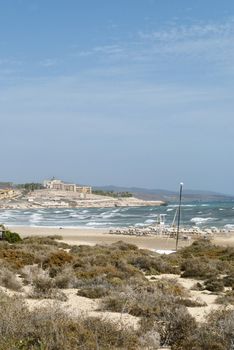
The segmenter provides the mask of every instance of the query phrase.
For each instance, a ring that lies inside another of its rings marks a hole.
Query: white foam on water
[[[151,224],[156,222],[157,221],[150,219],[148,219],[143,223],[147,224]]]
[[[41,222],[43,217],[42,216],[42,215],[38,213],[34,213],[30,216],[29,221],[31,223],[37,223]]]
[[[85,224],[87,225],[85,226],[94,226],[92,227],[101,226],[107,226],[114,223],[107,222],[109,223],[105,222],[101,222],[103,223],[97,222],[89,222]]]
[[[196,225],[203,224],[209,221],[215,220],[215,218],[209,218],[211,217],[205,218],[199,217],[195,217],[190,220],[190,221],[196,224]]]
[[[112,210],[112,213],[116,213],[120,211],[120,209],[116,209]]]
[[[115,211],[111,212],[108,211],[108,212],[101,213],[100,216],[102,218],[110,218],[116,216],[115,214],[117,213]]]
[[[143,223],[137,223],[133,226],[138,227],[144,227],[146,225]]]

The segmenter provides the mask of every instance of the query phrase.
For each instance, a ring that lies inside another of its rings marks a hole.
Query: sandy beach
[[[9,228],[14,231],[20,234],[22,238],[29,236],[40,236],[59,235],[63,237],[63,241],[69,244],[74,245],[84,245],[107,244],[111,244],[121,240],[125,242],[134,244],[141,248],[145,249],[174,250],[175,248],[175,239],[171,238],[155,236],[137,236],[109,234],[109,229],[97,229],[75,228],[56,228],[21,226],[10,226]],[[217,236],[212,239],[212,242],[215,244],[225,246],[234,246],[234,231],[228,236]],[[179,240],[179,247],[187,246],[191,244],[193,240],[185,241]]]
[[[106,244],[110,244],[121,240],[125,242],[135,244],[140,248],[147,249],[158,249],[175,250],[175,239],[171,238],[162,237],[154,236],[128,236],[124,235],[108,234],[109,230],[101,229],[70,228],[61,228],[63,229],[56,228],[38,227],[16,226],[18,227],[11,226],[10,229],[18,233],[23,237],[32,236],[40,236],[59,235],[63,237],[63,241],[69,244],[76,245],[85,245]],[[178,246],[188,246],[192,242],[180,241]]]

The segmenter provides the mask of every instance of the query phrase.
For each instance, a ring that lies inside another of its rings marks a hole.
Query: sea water
[[[16,209],[6,210],[0,210],[0,222],[6,225],[19,226],[36,226],[59,227],[75,227],[98,228],[127,227],[131,226],[140,227],[148,226],[156,223],[158,214],[166,214],[166,224],[170,225],[172,222],[178,207],[177,203],[166,206],[158,207],[147,206],[143,207],[129,207],[107,208],[80,208],[62,209],[55,208],[51,209],[28,209],[22,210]],[[181,225],[188,227],[197,226],[203,228],[214,227],[234,230],[234,201],[230,202],[224,202],[190,203],[182,204],[181,209]]]

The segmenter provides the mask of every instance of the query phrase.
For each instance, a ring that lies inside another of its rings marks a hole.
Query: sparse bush
[[[190,295],[189,291],[183,287],[180,283],[178,283],[176,279],[170,278],[161,278],[157,280],[152,284],[152,285],[163,293],[167,295],[171,295],[174,297],[188,298]]]
[[[207,306],[207,304],[201,300],[197,299],[193,300],[195,299],[183,298],[177,298],[176,303],[180,305],[182,305],[188,307],[202,307]]]
[[[142,255],[144,256],[139,256],[134,258],[129,261],[132,265],[144,271],[145,273],[150,274],[157,274],[170,273],[175,274],[180,272],[178,268],[167,263],[168,262],[163,259],[163,257],[154,257],[147,255]]]
[[[212,292],[217,293],[222,292],[224,289],[224,285],[222,280],[220,279],[215,278],[211,278],[207,280],[206,280],[204,284],[205,288],[206,289]]]
[[[103,349],[109,349],[132,350],[140,349],[139,342],[136,332],[130,328],[124,328],[117,324],[97,318],[81,318],[77,319],[66,314],[58,307],[55,306],[42,308],[29,312],[21,298],[11,298],[0,292],[0,315],[1,319],[0,326],[0,349],[3,350],[38,350],[42,349],[51,350],[60,349],[73,350],[86,349],[84,350]]]
[[[24,300],[20,297],[10,297],[6,294],[0,290],[0,320],[1,318],[0,327],[0,349],[4,350],[19,349],[14,345],[20,342],[24,337],[26,333],[31,331],[31,326],[28,320],[29,313],[25,305]]]
[[[203,324],[192,332],[192,334],[186,339],[184,339],[181,349],[188,350],[205,350],[203,349],[212,350],[233,350],[234,330],[234,310],[227,310],[226,308],[211,312],[208,316],[205,324]]]
[[[234,291],[232,290],[233,291],[228,291],[223,295],[217,297],[215,302],[219,304],[232,305],[234,305]]]
[[[196,328],[196,331],[191,334],[181,342],[180,347],[172,347],[172,349],[185,350],[231,350],[231,348],[228,348],[226,342],[220,334],[217,334],[215,330],[211,329],[205,324],[198,328]]]
[[[78,286],[78,281],[77,277],[76,277],[73,269],[72,266],[68,265],[65,265],[63,269],[61,270],[55,275],[53,279],[53,283],[55,287],[60,289],[73,288],[77,288]],[[50,276],[53,275],[50,270]]]
[[[223,278],[223,282],[225,287],[232,287],[234,290],[234,274],[229,274],[231,275],[228,275],[224,277]]]
[[[63,237],[60,235],[49,235],[47,236],[29,236],[24,238],[23,241],[24,244],[33,244],[33,243],[50,245],[56,245],[60,243],[56,242],[58,240],[63,240]]]
[[[196,323],[194,319],[188,312],[185,307],[178,305],[169,305],[165,306],[160,315],[160,317],[156,317],[156,315],[151,315],[150,317],[146,317],[142,318],[141,323],[140,333],[144,333],[148,332],[157,333],[160,335],[160,345],[164,347],[170,346],[173,350],[176,349],[185,349],[180,345],[197,329]]]
[[[109,290],[106,287],[102,286],[92,286],[84,288],[78,290],[77,294],[80,296],[81,296],[93,299],[101,298],[108,295],[109,294]]]
[[[16,291],[20,291],[21,289],[21,284],[19,280],[17,280],[15,273],[14,273],[5,267],[2,267],[0,270],[0,285],[9,289]]]
[[[189,259],[185,259],[181,265],[181,270],[183,271],[181,275],[181,277],[185,277],[202,279],[206,279],[213,276],[217,276],[218,272],[214,265],[212,263],[203,258],[193,258]]]
[[[34,268],[28,268],[23,270],[24,278],[26,282],[26,283],[30,283],[32,287],[32,290],[30,291],[28,296],[31,298],[40,299],[55,299],[63,301],[66,301],[67,299],[66,295],[60,290],[57,289],[54,283],[54,280],[48,275],[48,271],[45,271],[37,267],[32,267]]]
[[[160,334],[156,331],[153,328],[152,330],[145,332],[141,334],[139,340],[142,347],[142,349],[151,350],[155,350],[159,348],[160,348]]]
[[[180,304],[181,297],[178,297],[178,292],[177,288],[168,288],[168,282],[163,282],[163,280],[161,284],[151,285],[146,284],[141,286],[139,285],[128,285],[118,290],[114,291],[108,296],[103,299],[102,303],[102,307],[106,310],[117,312],[126,312],[134,316],[145,317],[149,317],[153,315],[159,317],[163,313],[166,308],[169,308],[176,304]],[[179,292],[180,296],[183,296],[183,292],[183,288]],[[188,296],[186,292],[184,296]],[[163,285],[166,285],[164,290]]]

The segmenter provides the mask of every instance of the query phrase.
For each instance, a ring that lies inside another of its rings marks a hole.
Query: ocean
[[[60,227],[112,228],[113,227],[127,227],[131,226],[140,227],[151,225],[155,223],[159,214],[165,214],[166,224],[169,225],[172,223],[178,204],[175,203],[160,207],[130,207],[108,208],[98,208],[50,209],[33,209],[21,210],[17,209],[11,210],[5,209],[0,210],[0,223],[11,226],[33,226]],[[234,230],[234,201],[230,202],[224,202],[190,203],[182,204],[181,211],[181,225],[187,227],[197,226],[203,228],[214,227]]]

